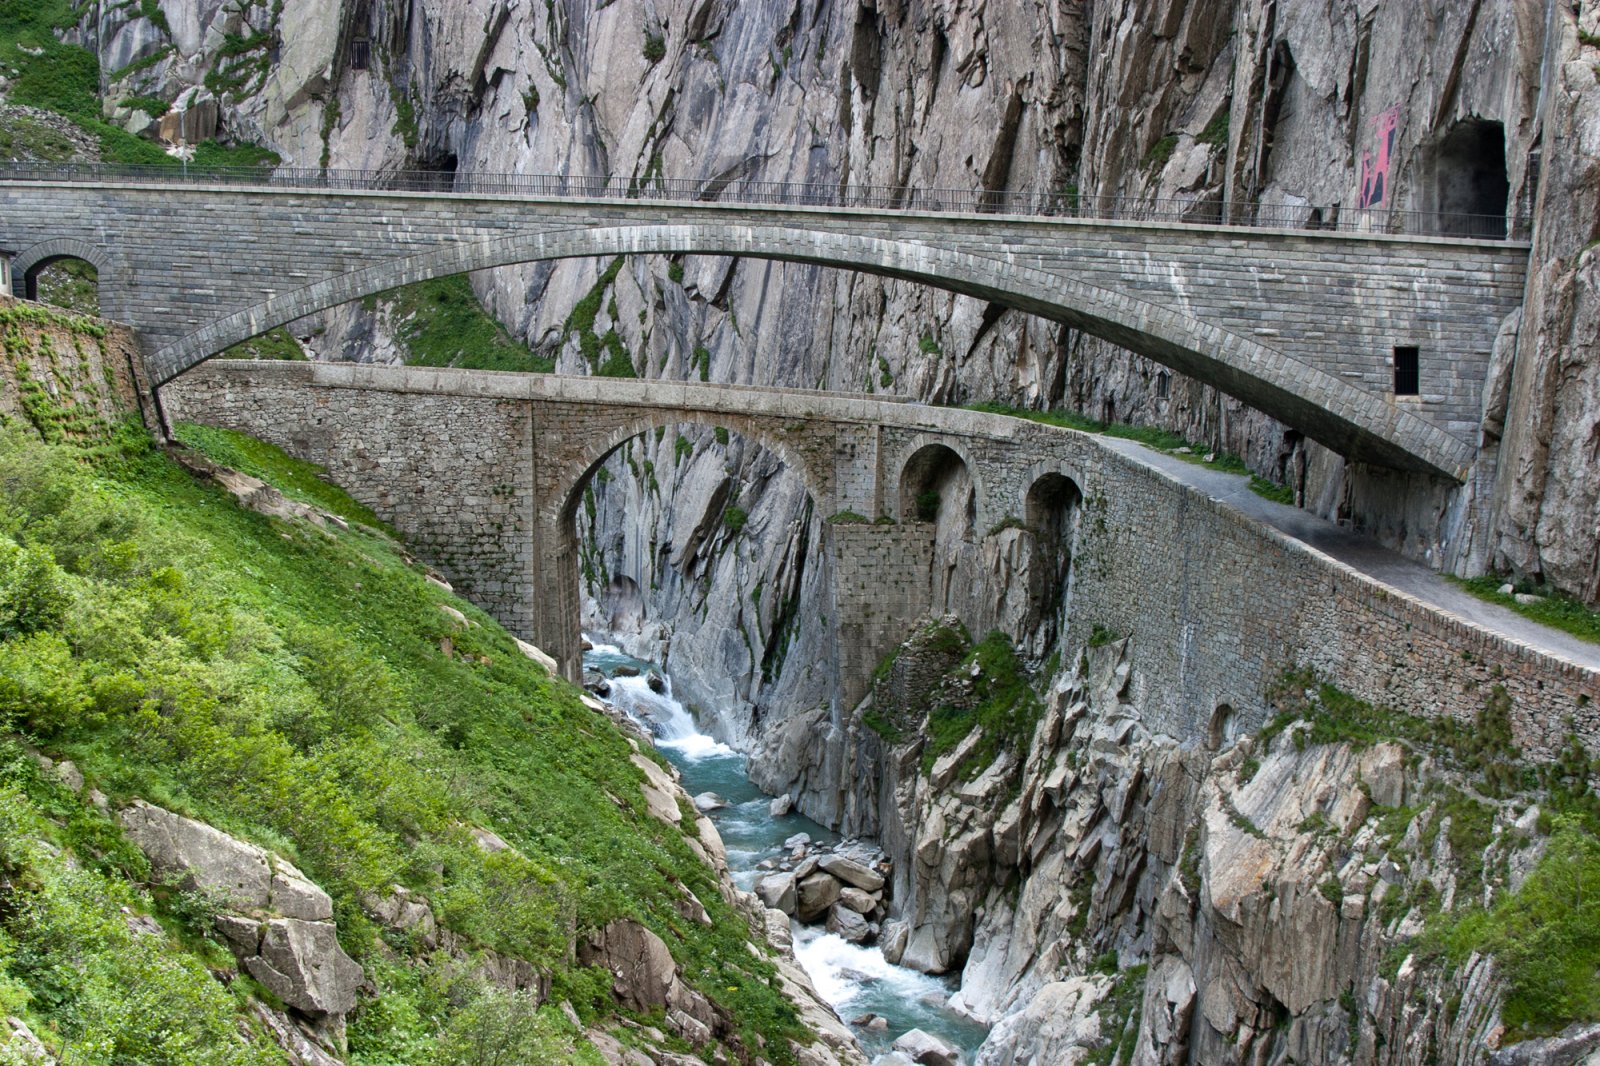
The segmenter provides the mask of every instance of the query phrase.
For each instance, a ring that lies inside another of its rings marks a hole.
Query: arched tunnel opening
[[[1446,236],[1500,238],[1505,237],[1509,184],[1507,173],[1505,132],[1502,122],[1473,117],[1454,124],[1436,146],[1433,158],[1433,193],[1439,218],[1440,233]]]
[[[962,601],[975,573],[975,534],[977,522],[977,492],[969,467],[961,455],[945,444],[924,444],[909,458],[902,469],[899,486],[899,519],[905,523],[921,523],[931,527],[932,551],[930,563],[929,605],[939,613],[949,613]]]
[[[1064,624],[1070,587],[1071,567],[1083,494],[1073,479],[1059,473],[1047,473],[1038,478],[1029,488],[1026,499],[1026,525],[1033,538],[1033,550],[1029,573],[1030,618],[1029,629],[1040,633],[1044,646],[1053,645]]]

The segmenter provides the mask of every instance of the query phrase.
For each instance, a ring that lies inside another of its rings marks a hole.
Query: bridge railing
[[[225,185],[341,191],[396,191],[483,196],[707,202],[765,206],[855,208],[880,211],[1007,215],[1251,228],[1297,229],[1494,239],[1527,233],[1528,219],[1485,215],[1235,201],[1082,195],[1072,187],[1051,191],[913,188],[892,186],[650,177],[646,179],[576,175],[484,174],[463,172],[96,164],[0,163],[0,182],[25,181],[164,183],[180,185]]]

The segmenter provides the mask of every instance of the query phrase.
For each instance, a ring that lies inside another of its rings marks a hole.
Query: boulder
[[[862,943],[869,939],[871,931],[868,923],[862,914],[839,903],[835,903],[829,910],[826,926],[828,932],[837,934],[843,939],[851,943]]]
[[[885,883],[882,875],[858,862],[836,854],[822,856],[819,860],[820,868],[840,881],[868,892],[875,892],[881,890]]]
[[[682,821],[682,812],[678,806],[676,785],[666,770],[652,760],[639,753],[630,755],[630,761],[643,772],[645,779],[642,788],[649,814],[668,824],[676,826]]]
[[[729,806],[728,801],[715,792],[707,791],[694,796],[692,801],[696,809],[704,813],[723,809]]]
[[[653,670],[646,675],[646,681],[647,685],[652,692],[661,695],[667,694],[667,686],[665,681],[660,674]]]
[[[912,1029],[894,1041],[892,1050],[905,1055],[920,1066],[960,1066],[960,1048],[920,1029]]]
[[[863,915],[871,914],[878,907],[878,899],[872,895],[860,889],[853,887],[846,887],[841,890],[839,903],[843,906]]]
[[[267,911],[307,921],[327,921],[333,914],[331,898],[289,862],[204,824],[137,799],[118,816],[125,833],[146,855],[157,876],[177,880],[181,887],[222,897],[229,908],[242,911]]]
[[[820,919],[839,898],[841,889],[840,883],[829,874],[818,872],[807,877],[798,884],[796,915],[802,923],[812,923]]]
[[[779,910],[788,916],[796,913],[798,904],[795,877],[790,873],[775,873],[761,878],[753,885],[756,894],[768,908]]]
[[[579,948],[579,959],[582,964],[602,966],[613,975],[615,995],[622,1006],[645,1013],[667,1006],[669,992],[677,975],[677,967],[667,946],[655,933],[637,922],[627,919],[617,919],[606,925],[595,938]]]
[[[631,678],[640,676],[640,670],[636,667],[626,664],[620,664],[613,667],[610,674],[614,678]]]
[[[353,1009],[363,977],[362,969],[338,945],[335,927],[332,922],[312,922],[289,918],[274,918],[265,922],[258,955],[244,960],[245,969],[285,1004],[306,1013],[342,1015]]]
[[[784,794],[773,799],[769,806],[769,815],[773,818],[783,817],[790,813],[793,807],[793,800],[790,795]]]

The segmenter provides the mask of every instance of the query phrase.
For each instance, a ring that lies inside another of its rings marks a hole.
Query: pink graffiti
[[[1374,128],[1374,142],[1376,146],[1376,158],[1370,148],[1362,150],[1360,205],[1361,209],[1374,207],[1384,203],[1388,192],[1391,161],[1397,135],[1401,108],[1396,105],[1381,112],[1369,120]]]

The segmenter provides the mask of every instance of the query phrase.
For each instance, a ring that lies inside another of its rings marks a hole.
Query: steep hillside
[[[837,1062],[828,1049],[807,1050],[806,1000],[790,964],[752,935],[749,901],[728,883],[719,843],[648,746],[535,662],[531,652],[421,569],[363,508],[275,449],[215,430],[182,429],[186,450],[158,451],[138,426],[101,417],[93,405],[113,380],[56,357],[68,343],[88,368],[108,329],[99,323],[12,303],[0,308],[6,355],[1,396],[22,396],[0,433],[0,1011],[67,1061],[188,1062],[480,1062],[485,1039],[523,1061],[600,1062],[623,1043],[739,1060]],[[76,390],[36,384],[41,362]]]

